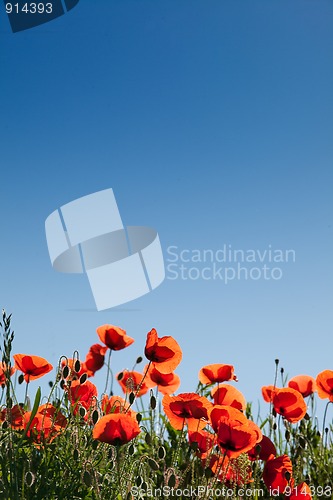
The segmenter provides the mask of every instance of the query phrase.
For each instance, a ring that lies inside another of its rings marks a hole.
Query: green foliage
[[[223,498],[270,498],[262,480],[263,463],[259,460],[252,461],[244,454],[235,459],[232,466],[239,476],[227,481],[226,477],[219,480],[209,467],[211,454],[204,461],[200,457],[196,443],[189,445],[186,429],[176,431],[162,412],[158,394],[150,394],[148,410],[142,409],[140,425],[142,432],[136,439],[123,446],[113,446],[93,439],[92,430],[97,420],[99,409],[94,411],[90,419],[79,413],[74,414],[67,397],[58,398],[59,376],[52,387],[49,401],[65,415],[68,423],[65,429],[50,442],[46,440],[39,444],[27,435],[26,430],[13,428],[9,411],[3,412],[17,403],[15,393],[10,381],[11,351],[14,335],[10,328],[10,317],[3,313],[1,325],[2,331],[2,361],[6,367],[6,382],[2,388],[4,404],[1,409],[0,444],[0,498],[8,500],[69,500],[82,499],[89,500],[149,498],[171,498],[172,488],[193,493],[184,497],[208,499]],[[333,491],[333,465],[332,424],[320,430],[314,418],[305,418],[293,426],[281,418],[269,415],[262,425],[275,444],[279,454],[288,454],[292,459],[295,484],[306,480],[313,489],[313,498],[330,498]],[[33,420],[41,401],[41,393],[38,389],[33,405],[29,422]],[[208,395],[208,388],[199,384],[197,393]],[[246,416],[251,419],[251,405],[247,405]],[[251,490],[251,495],[245,491],[244,496],[239,496],[240,489]],[[222,496],[223,487],[228,488],[228,493]],[[250,474],[252,482],[247,482]]]

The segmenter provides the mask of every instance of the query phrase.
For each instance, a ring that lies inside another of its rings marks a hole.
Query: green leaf
[[[24,439],[36,414],[38,410],[41,399],[41,390],[40,386],[37,390],[33,407],[29,421],[26,427],[22,436],[21,441]]]

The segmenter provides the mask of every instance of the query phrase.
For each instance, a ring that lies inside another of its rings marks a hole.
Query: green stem
[[[104,393],[107,393],[107,389],[109,381],[110,370],[110,366],[112,350],[111,348],[109,351],[107,366],[107,373],[106,382],[105,386]]]

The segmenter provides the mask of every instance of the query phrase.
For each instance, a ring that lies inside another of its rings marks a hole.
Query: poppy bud
[[[25,481],[28,487],[32,486],[32,485],[34,482],[35,478],[34,474],[30,471],[28,471],[25,475]]]
[[[173,487],[176,485],[176,478],[175,474],[171,474],[168,481],[168,486],[172,488]]]
[[[147,445],[151,445],[152,441],[151,437],[149,433],[146,433],[145,437],[145,441]]]
[[[160,446],[158,450],[158,456],[160,459],[164,459],[166,454],[165,448],[162,446]]]
[[[138,423],[140,423],[142,419],[142,415],[139,413],[136,414],[136,419]]]
[[[20,374],[18,378],[18,383],[21,384],[23,383],[24,379],[24,375],[22,374]]]
[[[69,369],[68,365],[65,365],[62,371],[62,376],[65,380],[69,375]]]
[[[156,407],[156,398],[152,395],[150,399],[150,405],[152,410],[154,410]]]
[[[159,468],[159,466],[156,461],[150,458],[148,458],[148,463],[151,469],[155,471],[157,471]]]
[[[81,364],[79,360],[77,359],[74,364],[74,368],[75,372],[79,373],[81,368]]]
[[[120,381],[123,377],[124,373],[123,375],[123,372],[120,372],[117,377],[117,380]]]
[[[134,392],[131,392],[129,395],[129,401],[130,405],[132,405],[135,399],[135,395]]]
[[[136,361],[136,364],[140,364],[142,362],[143,358],[140,356],[139,356]]]
[[[97,409],[96,411],[95,409],[92,413],[92,421],[94,425],[97,423],[99,416]]]
[[[91,475],[88,471],[84,471],[83,476],[83,480],[86,486],[89,487],[92,485],[92,480]]]
[[[83,373],[80,378],[79,381],[80,379],[80,384],[84,384],[86,382],[87,378],[87,373]]]
[[[131,457],[134,453],[135,451],[134,445],[132,444],[131,444],[128,449],[128,453]]]

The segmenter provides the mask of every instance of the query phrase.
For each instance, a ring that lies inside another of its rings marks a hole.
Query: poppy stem
[[[179,457],[182,440],[184,435],[184,431],[186,420],[185,416],[183,419],[183,421],[181,431],[177,444],[177,446],[174,454],[174,458],[173,462],[175,467],[177,466],[177,462]]]
[[[322,435],[322,444],[324,445],[325,426],[326,416],[327,416],[327,412],[329,405],[333,402],[329,401],[327,402],[329,403],[327,403],[325,408],[323,420]]]
[[[107,373],[106,382],[105,386],[104,393],[107,393],[107,389],[109,381],[110,371],[111,371],[110,366],[112,350],[111,348],[109,351],[107,366]]]
[[[28,404],[27,403],[28,392],[28,388],[30,380],[30,375],[28,375],[28,380],[26,384],[26,387],[24,399],[24,405]]]
[[[123,498],[121,490],[121,479],[120,460],[120,446],[118,445],[116,445],[116,459],[117,475],[118,491],[118,498],[124,499]]]
[[[149,363],[141,381],[140,382],[135,392],[134,396],[133,401],[129,401],[129,405],[125,413],[127,413],[128,412],[130,408],[133,404],[137,397],[138,393],[139,393],[143,383],[147,375],[152,362],[150,360]]]

